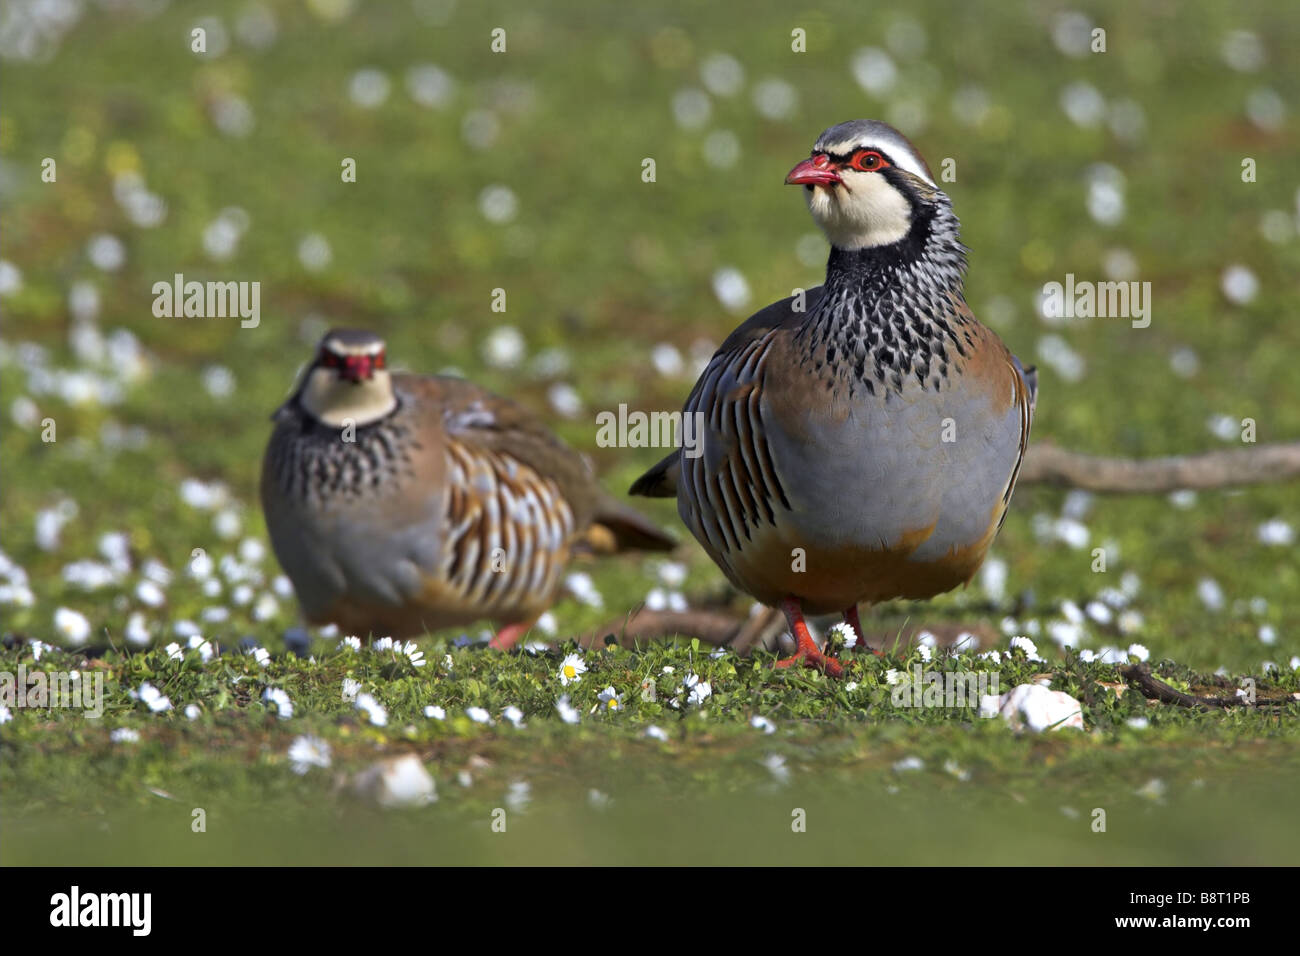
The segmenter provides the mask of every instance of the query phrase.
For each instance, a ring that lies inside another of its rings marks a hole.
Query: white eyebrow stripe
[[[817,143],[813,150],[817,152],[826,152],[838,155],[850,154],[859,149],[877,149],[887,154],[896,165],[937,188],[937,185],[917,159],[911,149],[903,142],[887,138],[880,138],[872,140],[859,139],[834,143]]]
[[[326,346],[329,350],[339,354],[348,355],[374,355],[384,351],[384,343],[380,341],[356,345],[350,345],[332,338],[327,341]]]

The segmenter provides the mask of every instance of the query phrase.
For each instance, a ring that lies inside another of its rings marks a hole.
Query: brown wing
[[[411,390],[439,409],[448,442],[463,449],[462,456],[493,462],[501,482],[529,484],[541,501],[561,497],[572,515],[575,531],[581,534],[593,523],[606,527],[613,537],[615,549],[628,548],[667,550],[676,542],[636,511],[611,499],[598,484],[586,460],[519,405],[462,380],[449,378],[401,378],[400,386]]]
[[[715,354],[687,400],[685,413],[703,415],[703,434],[707,436],[701,457],[682,456],[679,465],[683,493],[697,533],[716,557],[741,549],[761,523],[774,524],[777,511],[791,507],[767,442],[762,398],[774,343],[783,340],[801,326],[823,292],[819,286],[806,294],[804,311],[795,311],[794,297],[774,303],[753,316],[732,333]]]
[[[802,311],[795,311],[795,298],[791,297],[771,304],[753,315],[732,332],[717,350],[686,400],[684,408],[703,412],[712,417],[700,404],[701,394],[705,389],[714,390],[729,368],[742,366],[753,356],[761,352],[775,330],[799,326],[820,300],[824,289],[819,285],[805,292]],[[632,495],[651,497],[672,497],[676,495],[681,472],[681,449],[667,456],[634,482],[628,493]],[[747,406],[757,407],[757,393],[751,388],[742,394],[728,394],[717,407],[718,419],[729,418],[744,431],[743,415],[738,417],[741,400]],[[761,477],[764,472],[758,459],[752,462]]]

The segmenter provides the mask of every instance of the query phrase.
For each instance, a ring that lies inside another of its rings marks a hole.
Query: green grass
[[[1247,97],[1267,86],[1296,114],[1300,83],[1290,52],[1300,8],[1202,3],[1080,5],[1107,33],[1107,53],[1070,59],[1052,45],[1052,12],[1013,5],[753,4],[740,19],[723,5],[458,4],[444,24],[414,17],[411,4],[366,4],[341,25],[323,22],[306,3],[271,3],[279,36],[265,51],[239,40],[210,60],[191,55],[185,4],[148,17],[89,8],[46,63],[6,62],[0,133],[1,258],[22,270],[22,288],[4,298],[0,382],[4,553],[30,576],[32,605],[0,604],[0,631],[55,644],[54,610],[72,607],[94,625],[86,646],[42,661],[104,675],[110,708],[101,720],[20,710],[0,731],[5,861],[409,862],[1278,862],[1295,858],[1296,710],[1197,714],[1096,690],[1113,669],[1061,658],[1045,635],[1035,638],[1048,663],[1009,665],[1003,688],[1043,671],[1084,700],[1088,732],[1019,737],[966,711],[899,712],[881,686],[883,670],[910,660],[856,662],[857,688],[677,646],[590,653],[591,670],[571,692],[583,723],[559,722],[555,658],[502,658],[431,636],[423,671],[317,641],[312,665],[281,653],[297,610],[285,597],[261,620],[251,612],[278,572],[272,559],[243,561],[254,601],[239,604],[229,573],[214,596],[184,572],[195,548],[219,561],[266,537],[254,490],[268,422],[323,324],[360,324],[385,334],[393,361],[419,371],[452,368],[539,411],[621,491],[660,451],[595,448],[598,410],[679,408],[693,376],[659,374],[647,358],[656,344],[708,350],[740,322],[714,299],[711,276],[730,265],[749,278],[752,308],[820,281],[821,267],[794,254],[814,228],[798,195],[779,183],[824,126],[858,115],[898,120],[934,166],[953,157],[958,180],[947,184],[971,251],[969,302],[1042,377],[1034,437],[1091,452],[1146,456],[1225,446],[1205,426],[1211,415],[1255,418],[1261,442],[1300,436],[1299,242],[1262,236],[1265,215],[1296,213],[1295,120],[1268,131],[1246,118]],[[1136,574],[1138,626],[1088,625],[1085,647],[1146,645],[1171,678],[1204,688],[1214,671],[1272,679],[1279,694],[1297,690],[1290,662],[1300,651],[1300,568],[1293,548],[1262,545],[1256,528],[1275,517],[1300,526],[1294,485],[1200,494],[1187,510],[1161,496],[1097,497],[1086,510],[1088,546],[1077,550],[1034,529],[1062,514],[1063,492],[1022,486],[994,550],[1008,570],[1005,597],[982,588],[869,612],[869,631],[953,623],[998,634],[1003,617],[1040,628]],[[117,403],[74,402],[42,386],[24,342],[45,348],[45,366],[118,378],[93,347],[75,352],[69,290],[80,281],[98,290],[98,329],[130,331],[148,357]],[[1128,249],[1154,290],[1151,328],[1105,319],[1048,329],[1033,313],[1043,282],[1103,277],[1106,254]],[[417,752],[437,779],[440,801],[419,811],[380,815],[335,786],[381,754]],[[151,285],[174,275],[261,282],[261,321],[153,318]],[[554,609],[561,639],[636,607],[658,583],[656,562],[630,558],[587,564],[605,607],[564,599]],[[265,671],[237,653],[179,667],[123,637],[137,611],[161,648],[187,620],[226,648],[251,635],[275,654]],[[747,74],[740,96],[712,96],[712,118],[698,131],[675,125],[671,103],[715,50],[734,55]],[[1146,130],[1134,139],[1071,124],[1057,101],[1075,81],[1141,106]],[[891,97],[868,96],[854,81],[850,61],[911,17],[926,31],[923,54],[892,53],[900,75]],[[639,700],[640,681],[668,666],[712,681],[708,717]],[[130,570],[90,593],[61,575],[112,531],[129,536]],[[1111,227],[1088,217],[1084,173],[1099,161],[1123,171],[1127,216]],[[114,176],[131,170],[168,203],[162,226],[134,226],[113,197]],[[692,541],[684,541],[685,595],[695,605],[725,594],[725,580]],[[251,226],[226,262],[204,253],[203,230],[229,206],[245,209]],[[431,62],[457,84],[444,108],[423,108],[406,93],[406,70]],[[1219,55],[1224,34],[1240,27],[1259,34],[1267,59],[1257,74],[1229,70]],[[225,485],[233,536],[178,493],[189,477]],[[483,343],[503,323],[523,333],[529,356],[518,370],[485,363]],[[783,120],[760,117],[750,93],[770,76],[792,84],[800,107]],[[370,727],[340,697],[348,670],[390,708],[388,727]],[[293,775],[285,751],[304,732],[334,747],[334,768]],[[385,104],[367,111],[347,96],[354,71],[379,67],[393,83]],[[221,133],[209,106],[230,93],[249,103],[256,123],[244,139]],[[1067,382],[1036,354],[1047,333],[1066,338],[1088,370]],[[501,840],[487,823],[516,780],[530,782],[534,799]],[[1225,264],[1247,264],[1261,285],[1253,302],[1234,305],[1218,289]],[[142,605],[135,590],[149,559],[177,572],[160,607]],[[479,194],[494,183],[517,194],[518,216],[501,226],[480,215]],[[36,516],[67,501],[78,507],[52,551],[37,545]],[[490,149],[467,147],[461,125],[473,110],[493,113],[501,129]],[[121,239],[127,260],[112,273],[91,264],[86,243],[101,232]],[[727,170],[706,164],[703,143],[717,129],[735,134],[741,158]],[[22,396],[58,425],[55,443],[9,417]],[[126,694],[147,679],[165,690],[177,710],[153,716]],[[965,123],[950,104],[967,87],[980,87],[991,106],[981,123]],[[296,251],[310,233],[324,235],[334,255],[328,269],[308,271]],[[292,695],[296,715],[281,722],[260,703],[268,683]],[[547,404],[557,382],[577,389],[583,411],[566,419]],[[200,384],[211,365],[230,370],[236,388],[220,399]],[[625,712],[585,714],[607,684],[626,695]],[[1207,610],[1196,589],[1208,577],[1225,592],[1224,609]],[[31,661],[29,643],[0,650],[0,671]],[[680,529],[670,502],[642,503],[663,525]],[[1170,371],[1179,348],[1200,358],[1190,378]],[[244,4],[208,4],[230,31]],[[466,788],[455,781],[475,756],[491,761]],[[189,832],[192,807],[209,810],[208,834]],[[786,758],[785,786],[762,763],[772,753]],[[489,32],[507,28],[508,53],[489,53]],[[808,833],[790,833],[792,808],[808,810]],[[507,705],[525,711],[522,731],[500,721]],[[488,708],[494,727],[469,722],[466,706]],[[141,731],[137,745],[109,741],[120,726]],[[58,160],[58,183],[40,182],[44,157]],[[119,428],[143,429],[139,447],[113,439]],[[1107,833],[1090,831],[1092,808],[1108,810]],[[615,801],[602,813],[587,805],[593,787]],[[357,160],[358,182],[340,182],[342,158]],[[793,28],[807,30],[808,53],[790,52]],[[1107,573],[1092,573],[1093,547],[1107,548]],[[641,183],[642,158],[656,158],[657,182]],[[1258,161],[1258,182],[1240,181],[1245,156]],[[490,311],[493,289],[507,289],[507,313]],[[668,731],[667,744],[641,736],[651,722]],[[748,725],[755,714],[777,723],[771,736]],[[909,101],[924,108],[925,122],[904,123]],[[446,706],[445,723],[424,718],[425,704]],[[561,349],[567,371],[536,360]],[[1163,802],[1136,794],[1158,778]],[[892,769],[914,755],[925,770]]]
[[[1053,685],[1086,699],[1089,730],[1020,737],[974,708],[906,708],[893,705],[885,671],[920,665],[921,658],[852,657],[846,681],[831,681],[812,672],[774,673],[765,654],[754,660],[709,656],[687,642],[635,652],[616,647],[588,653],[588,673],[562,689],[558,655],[504,657],[483,649],[429,645],[430,662],[418,669],[398,653],[317,646],[311,662],[279,657],[265,667],[237,651],[203,664],[195,651],[176,661],[163,651],[108,655],[82,679],[103,672],[108,690],[102,719],[65,711],[20,714],[5,745],[6,862],[108,862],[124,856],[142,862],[734,862],[1169,863],[1281,862],[1298,850],[1288,795],[1300,778],[1292,702],[1286,715],[1244,710],[1209,716],[1148,703],[1135,692],[1114,693],[1115,667],[1071,661],[1052,669]],[[433,771],[440,799],[430,806],[382,815],[352,793],[351,779],[383,754],[416,753]],[[318,734],[331,746],[332,766],[295,776],[286,753],[299,734]],[[387,722],[377,727],[341,694],[345,678],[382,702]],[[1004,688],[1041,676],[1044,666],[1018,653],[997,667]],[[125,692],[148,681],[176,704],[159,716]],[[689,672],[712,684],[713,695],[695,705],[678,689]],[[271,686],[289,693],[295,716],[283,721],[262,699]],[[1296,691],[1295,677],[1261,684],[1261,696],[1284,697]],[[559,720],[555,702],[564,693],[580,717],[572,726]],[[522,780],[529,786],[529,805],[518,810],[505,796]],[[612,711],[597,696],[610,685],[623,701]],[[110,729],[136,729],[137,742],[114,742]],[[205,833],[190,830],[195,807],[207,814]],[[178,711],[182,701],[203,702],[192,720]],[[51,670],[74,662],[57,654],[39,664]],[[524,714],[518,728],[501,715],[512,705]],[[482,707],[493,723],[476,723],[465,712]],[[504,835],[490,828],[499,809],[506,810]],[[806,832],[792,832],[795,811],[803,810]],[[940,655],[939,669],[970,666]],[[771,733],[750,724],[755,715],[770,720]],[[1097,809],[1104,810],[1105,831],[1092,830]],[[445,719],[424,716],[430,704],[444,708]],[[656,684],[654,701],[642,694],[645,681]]]

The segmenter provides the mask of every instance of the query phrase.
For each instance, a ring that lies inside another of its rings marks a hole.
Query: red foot
[[[790,667],[801,661],[807,666],[819,669],[830,677],[840,677],[843,673],[843,667],[839,662],[823,654],[812,640],[802,613],[798,599],[791,597],[782,601],[782,610],[786,617],[797,645],[795,653],[790,657],[776,662],[775,667],[780,668]]]
[[[489,643],[488,647],[502,651],[508,651],[522,637],[529,631],[530,623],[515,623],[502,628]]]
[[[857,636],[857,643],[854,650],[870,650],[876,657],[883,657],[884,653],[880,650],[867,646],[859,617],[858,608],[856,604],[844,610],[843,615],[845,622],[853,629]]]

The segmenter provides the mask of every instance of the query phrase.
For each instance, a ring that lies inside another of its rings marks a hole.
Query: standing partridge
[[[327,333],[296,391],[272,417],[275,424],[263,462],[261,498],[274,552],[293,584],[308,622],[337,624],[344,632],[404,637],[487,619],[504,625],[491,644],[508,649],[553,601],[570,554],[581,548],[611,550],[621,546],[666,551],[674,541],[634,510],[615,501],[599,487],[585,461],[520,407],[460,379],[388,373],[383,340],[370,332],[340,329]]]
[[[780,667],[801,660],[838,677],[841,664],[820,653],[802,615],[839,612],[861,637],[857,605],[895,599],[927,599],[971,580],[1004,519],[1028,438],[1038,384],[993,332],[978,322],[964,300],[965,251],[950,202],[911,143],[886,123],[861,119],[834,126],[819,136],[811,156],[791,170],[785,183],[803,186],[809,210],[832,244],[824,285],[765,307],[736,329],[717,350],[685,403],[701,438],[688,455],[676,451],[635,482],[631,494],[677,498],[680,517],[735,586],[785,613],[798,648]]]

